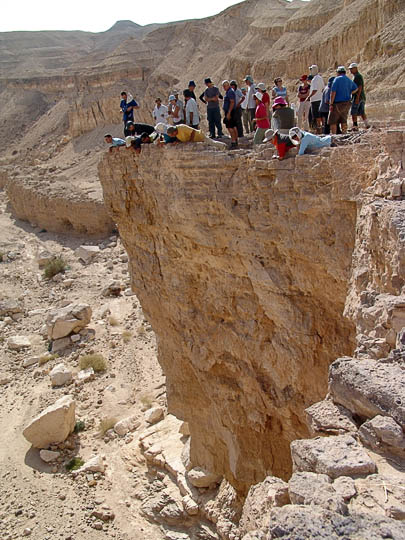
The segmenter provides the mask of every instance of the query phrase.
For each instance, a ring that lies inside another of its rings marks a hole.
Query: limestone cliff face
[[[272,160],[268,150],[258,154],[243,151],[227,154],[196,144],[173,148],[144,148],[140,157],[124,149],[104,157],[99,168],[106,204],[118,227],[129,256],[133,287],[158,337],[160,361],[167,377],[167,393],[171,413],[190,422],[192,462],[224,475],[241,491],[270,474],[288,478],[291,468],[289,442],[308,435],[303,409],[326,394],[328,365],[337,357],[352,354],[355,347],[355,327],[343,314],[355,241],[358,193],[377,177],[376,163],[367,147],[328,149],[320,156],[303,156],[280,163]]]

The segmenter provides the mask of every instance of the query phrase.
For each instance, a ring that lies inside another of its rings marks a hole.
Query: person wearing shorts
[[[357,86],[350,78],[346,76],[346,70],[344,66],[339,66],[337,69],[337,75],[332,84],[329,105],[328,123],[332,134],[337,134],[337,125],[340,124],[343,134],[347,132],[347,119],[351,106],[352,94],[357,91]]]
[[[237,128],[236,105],[236,96],[235,91],[231,88],[230,83],[227,79],[222,83],[225,94],[223,107],[225,116],[223,121],[228,130],[231,137],[231,149],[238,147],[238,132]]]
[[[349,66],[349,70],[353,76],[353,81],[358,87],[356,92],[353,96],[351,111],[352,120],[353,124],[353,130],[358,131],[358,116],[361,116],[366,128],[370,127],[365,111],[365,106],[366,98],[364,86],[364,81],[363,76],[359,73],[357,64],[352,62]]]
[[[316,122],[316,129],[318,133],[322,133],[322,118],[319,109],[321,104],[322,96],[322,92],[325,85],[322,77],[319,73],[318,66],[314,64],[309,68],[312,77],[310,89],[310,93],[307,99],[311,104],[311,112],[314,122]]]

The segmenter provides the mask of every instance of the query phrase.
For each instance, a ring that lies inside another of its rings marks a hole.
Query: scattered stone
[[[205,488],[209,487],[213,484],[217,484],[221,482],[222,477],[216,474],[207,471],[199,467],[195,467],[189,471],[188,471],[187,475],[188,479],[193,486],[200,488]]]
[[[39,357],[28,357],[30,358],[25,358],[23,362],[23,367],[26,368],[38,363],[39,361]]]
[[[133,296],[136,294],[131,290],[133,289],[128,288],[124,290],[124,295],[130,297],[128,296]]]
[[[310,439],[296,440],[291,443],[291,452],[295,471],[306,471],[326,474],[332,478],[336,478],[340,476],[350,476],[366,474],[375,472],[376,466],[362,446],[351,435],[339,435],[341,436],[321,437]]]
[[[135,416],[131,416],[131,417],[126,418],[119,421],[114,425],[114,431],[120,436],[124,436],[128,433],[134,430],[141,425],[141,423]]]
[[[16,314],[21,314],[25,313],[23,308],[16,300],[12,299],[6,299],[8,300],[4,300],[0,301],[0,317],[10,316],[11,317]]]
[[[30,528],[25,528],[23,531],[23,536],[27,536],[31,535],[32,531],[32,529]]]
[[[64,307],[51,311],[48,316],[46,321],[48,336],[51,339],[56,340],[67,336],[73,332],[77,333],[82,329],[91,321],[92,311],[88,304],[77,304],[71,303]]]
[[[13,378],[9,375],[4,373],[0,373],[0,385],[5,385],[10,383],[12,379]]]
[[[44,462],[49,463],[58,459],[60,455],[60,452],[43,449],[41,449],[40,452],[40,457]]]
[[[77,385],[83,384],[89,382],[95,378],[95,373],[93,368],[89,366],[89,368],[79,371],[77,375],[76,382]]]
[[[57,257],[45,249],[38,254],[37,260],[39,268],[43,268]]]
[[[24,437],[36,448],[45,448],[52,444],[56,444],[64,441],[74,429],[75,423],[75,402],[72,396],[68,395],[59,399],[52,405],[47,408],[30,422],[23,432]]]
[[[72,372],[62,363],[60,363],[51,370],[50,375],[51,383],[52,387],[62,386],[71,382],[72,380]]]
[[[81,340],[81,336],[79,334],[75,334],[71,336],[70,337],[71,342],[76,343],[80,341]]]
[[[7,344],[9,349],[18,351],[32,347],[29,338],[25,336],[12,336],[8,338]]]
[[[66,337],[58,339],[52,341],[52,345],[51,350],[52,354],[60,352],[70,347],[71,345],[71,341],[69,337]]]
[[[185,496],[184,496],[182,500],[184,509],[188,515],[197,515],[199,511],[199,507],[197,503],[193,500],[191,496],[187,495]]]
[[[318,474],[310,472],[298,472],[293,474],[289,482],[289,495],[292,504],[316,505],[328,510],[336,512],[340,514],[347,514],[348,510],[342,496],[336,492],[331,483],[331,479],[326,474]]]
[[[115,514],[109,509],[103,509],[99,510],[94,510],[91,515],[101,520],[106,522],[107,521],[113,520],[115,518]]]
[[[145,420],[150,424],[154,424],[158,422],[162,419],[164,415],[164,411],[162,407],[157,406],[149,409],[145,412]]]
[[[110,282],[109,282],[105,288],[103,289],[102,294],[104,296],[120,296],[122,290],[122,286],[120,282],[115,280],[114,280]]]
[[[97,246],[91,246],[83,245],[81,246],[75,250],[75,254],[78,258],[80,260],[86,264],[90,263],[91,261],[95,259],[100,252],[100,248]]]
[[[357,493],[356,485],[353,479],[349,477],[341,476],[334,480],[333,485],[335,492],[342,496],[344,502],[348,503]]]
[[[90,459],[81,467],[76,471],[74,471],[75,476],[76,475],[81,473],[85,473],[94,472],[104,473],[105,469],[104,461],[103,460],[102,456],[98,455],[96,455]]]
[[[360,437],[366,428],[374,433],[376,438],[383,443],[401,448],[405,448],[405,438],[403,430],[395,420],[388,416],[383,416],[379,415],[364,423],[359,430]]]
[[[337,405],[328,399],[320,402],[316,403],[305,410],[307,417],[307,423],[313,435],[317,435],[325,433],[332,435],[337,435],[357,431],[357,426],[353,420],[351,413],[341,405]]]

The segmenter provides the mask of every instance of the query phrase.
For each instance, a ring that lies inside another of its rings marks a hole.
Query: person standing
[[[278,96],[274,101],[272,106],[273,112],[271,121],[273,129],[278,131],[282,134],[288,134],[290,129],[295,126],[295,117],[294,110],[288,106],[284,98]]]
[[[122,91],[121,94],[120,109],[123,114],[124,130],[128,121],[134,121],[134,109],[138,109],[139,107],[138,103],[134,99],[132,95],[127,93],[126,91]]]
[[[262,143],[265,137],[266,130],[270,129],[270,123],[267,114],[266,108],[262,101],[262,92],[256,92],[254,96],[256,104],[255,117],[254,122],[256,126],[256,129],[253,141],[254,145]]]
[[[154,119],[155,123],[156,124],[160,122],[167,124],[168,114],[168,107],[162,104],[161,100],[162,99],[158,98],[155,101],[155,106],[152,114]]]
[[[267,113],[268,118],[270,118],[270,96],[267,91],[266,88],[265,84],[262,82],[257,85],[257,89],[262,93],[262,103],[265,105]]]
[[[353,129],[357,131],[358,129],[358,116],[361,116],[366,128],[370,127],[365,111],[365,106],[366,98],[364,86],[364,81],[363,76],[359,73],[357,64],[352,62],[349,66],[349,70],[353,76],[353,81],[357,86],[357,90],[355,94],[353,94],[353,99],[351,109],[351,113],[353,124]]]
[[[253,132],[255,130],[253,121],[255,117],[256,105],[254,95],[256,91],[253,79],[250,75],[247,75],[244,80],[248,86],[247,93],[247,108],[248,112],[249,132]]]
[[[186,117],[186,125],[187,125],[197,130],[199,129],[199,125],[200,121],[198,109],[196,101],[192,96],[192,92],[189,90],[185,90],[184,95],[186,103],[185,111]]]
[[[327,86],[323,89],[321,104],[319,110],[322,119],[323,125],[323,133],[326,135],[330,134],[330,127],[328,122],[330,99],[331,90],[335,77],[330,77]]]
[[[300,79],[301,85],[298,87],[297,96],[299,104],[298,105],[297,117],[298,123],[298,127],[302,128],[303,126],[307,131],[309,128],[309,112],[311,105],[307,99],[310,93],[310,86],[307,75],[303,74]]]
[[[174,94],[169,96],[169,102],[168,113],[169,115],[172,119],[174,125],[177,125],[183,123],[183,112],[178,104]]]
[[[217,138],[223,138],[223,133],[221,121],[221,115],[219,103],[219,99],[222,97],[220,93],[218,88],[213,84],[211,79],[207,77],[204,81],[207,87],[206,89],[200,97],[200,100],[204,102],[207,106],[207,118],[209,126],[210,136],[212,139],[216,138],[216,129],[217,131]]]
[[[242,110],[241,106],[245,98],[241,90],[237,88],[237,83],[234,79],[230,83],[231,88],[234,90],[236,97],[236,105],[235,110],[238,135],[238,139],[239,138],[244,136],[243,130],[242,119]]]
[[[243,103],[242,101],[241,106],[242,117],[244,129],[246,133],[249,133],[249,113],[247,107],[247,91],[246,87],[242,87],[241,90],[242,94],[244,97]]]
[[[195,84],[194,80],[190,80],[188,84],[188,90],[191,92],[191,96],[195,101],[197,104],[197,99],[195,93],[196,84]]]
[[[337,72],[337,76],[332,84],[329,105],[329,112],[328,121],[332,134],[337,134],[337,125],[341,124],[342,133],[345,134],[347,131],[347,119],[351,106],[352,95],[357,91],[358,87],[346,74],[346,70],[344,66],[339,66],[336,71]]]
[[[231,137],[231,149],[237,148],[238,144],[238,135],[236,119],[235,111],[236,97],[234,90],[232,89],[228,80],[224,80],[222,84],[225,92],[224,102],[223,107],[225,115],[224,122],[228,130]]]
[[[184,121],[184,104],[182,100],[182,99],[179,98],[179,91],[174,89],[173,94],[176,98],[176,102],[178,105],[182,114],[182,118]]]
[[[322,96],[322,92],[325,85],[322,77],[319,73],[318,65],[313,65],[309,67],[312,77],[309,97],[307,98],[310,102],[311,106],[312,117],[316,123],[316,129],[318,133],[322,133],[322,120],[321,116],[319,112],[319,108],[321,104]]]
[[[277,97],[283,97],[289,106],[289,101],[287,89],[286,87],[282,85],[282,79],[279,77],[274,80],[274,82],[275,86],[273,87],[272,92],[272,97],[274,101]]]

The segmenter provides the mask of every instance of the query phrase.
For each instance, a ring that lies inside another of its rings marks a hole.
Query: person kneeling
[[[265,133],[265,140],[264,138],[263,143],[269,142],[275,146],[277,153],[273,155],[273,159],[283,160],[290,149],[295,147],[289,136],[281,134],[276,130],[268,129]]]
[[[294,145],[299,147],[298,155],[303,155],[313,150],[325,147],[330,147],[332,143],[332,139],[331,135],[321,136],[315,135],[311,133],[304,131],[297,127],[295,127],[290,129],[289,133],[289,137],[291,141]]]

